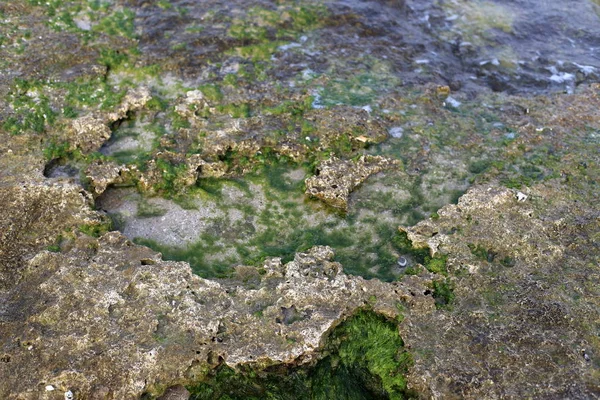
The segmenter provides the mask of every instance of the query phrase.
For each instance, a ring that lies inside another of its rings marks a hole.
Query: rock
[[[162,396],[161,396],[156,400],[188,400],[190,397],[190,393],[184,386],[180,385],[176,385],[168,388]]]
[[[306,179],[306,194],[319,199],[331,206],[346,211],[348,206],[348,201],[350,193],[370,176],[391,167],[398,165],[398,161],[378,156],[367,156],[363,155],[357,161],[343,160],[333,157],[321,163],[318,167],[315,175]]]
[[[28,264],[26,277],[10,289],[4,297],[1,352],[11,359],[9,363],[0,363],[0,374],[6,378],[0,388],[1,397],[41,398],[46,384],[62,393],[70,389],[78,397],[90,399],[101,385],[104,395],[122,399],[136,399],[145,392],[159,394],[160,386],[170,382],[194,382],[210,369],[210,360],[220,357],[230,366],[255,362],[278,363],[308,362],[317,356],[323,335],[347,316],[369,303],[377,311],[393,318],[399,312],[395,305],[401,301],[423,310],[433,310],[433,298],[424,294],[428,280],[414,278],[409,285],[400,282],[388,283],[345,275],[339,263],[332,261],[333,251],[327,247],[317,247],[296,255],[294,260],[284,265],[277,259],[267,260],[265,268],[283,273],[263,275],[258,288],[247,289],[239,282],[216,282],[194,276],[186,263],[162,261],[160,255],[145,247],[135,245],[115,231],[96,239],[81,236],[63,253],[40,252]]]
[[[84,152],[90,152],[98,149],[105,141],[109,139],[112,133],[108,125],[108,123],[105,117],[96,115],[85,115],[74,120],[71,126],[73,131],[71,139],[72,145]]]
[[[87,224],[101,224],[102,217],[90,208],[91,196],[78,185],[66,182],[52,182],[36,181],[30,178],[30,182],[4,185],[0,186],[0,204],[2,204],[2,213],[0,213],[0,291],[14,286],[21,278],[25,262],[43,248],[54,243],[58,235],[75,227]]]
[[[92,186],[94,196],[98,196],[104,192],[109,185],[120,181],[120,177],[121,167],[113,162],[104,162],[99,160],[90,164],[85,173],[90,182],[91,188]]]
[[[448,205],[438,211],[439,218],[427,220],[405,230],[416,247],[430,247],[432,254],[448,254],[447,266],[455,279],[455,300],[452,312],[433,315],[413,313],[408,324],[401,324],[400,331],[406,343],[416,354],[415,365],[408,378],[415,390],[440,398],[523,398],[529,396],[537,398],[595,398],[600,392],[597,377],[580,351],[597,343],[595,330],[586,323],[600,319],[600,285],[588,286],[583,281],[599,281],[600,275],[596,262],[598,251],[589,233],[600,232],[600,216],[597,209],[590,208],[575,199],[555,201],[567,189],[556,180],[528,189],[532,201],[520,202],[512,190],[493,185],[474,187],[461,197],[457,205]],[[577,301],[578,294],[586,297],[586,302]],[[431,357],[421,352],[426,349],[432,350]],[[594,352],[600,351],[596,344]]]
[[[96,151],[109,139],[112,133],[110,125],[115,122],[126,118],[128,112],[136,111],[142,108],[151,98],[150,90],[146,87],[139,87],[128,92],[119,106],[113,112],[107,113],[102,113],[98,112],[82,116],[72,121],[68,134],[71,145],[74,149],[78,149],[85,153]]]

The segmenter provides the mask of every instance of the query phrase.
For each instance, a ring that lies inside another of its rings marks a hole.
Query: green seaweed
[[[176,247],[164,245],[150,239],[140,238],[134,238],[133,241],[137,244],[147,246],[163,254],[164,259],[176,261],[184,261],[189,263],[194,273],[204,278],[228,278],[233,272],[233,262],[228,262],[236,260],[213,261],[207,260],[207,255],[217,253],[222,250],[221,246],[213,242],[203,240],[181,247]]]
[[[278,365],[263,368],[251,365],[242,366],[235,370],[223,364],[210,372],[202,381],[189,387],[193,400],[256,399],[342,400],[391,399],[403,399],[412,398],[416,395],[408,390],[405,375],[412,364],[412,356],[404,348],[403,342],[399,335],[396,323],[365,309],[349,318],[334,329],[326,341],[323,351],[326,356],[315,365],[307,368]],[[288,338],[288,343],[293,344],[295,338]]]
[[[158,205],[152,204],[145,200],[143,200],[138,203],[138,206],[136,216],[140,218],[145,218],[161,216],[166,215],[164,214],[168,211]]]
[[[436,308],[441,309],[451,309],[452,303],[455,299],[454,288],[454,284],[447,277],[445,280],[435,280],[432,282],[433,294],[435,301]]]
[[[175,164],[168,160],[162,159],[156,159],[156,167],[162,176],[162,180],[157,183],[153,186],[154,190],[167,198],[176,197],[180,189],[181,189],[177,183],[178,177],[187,171],[187,166],[184,164]]]
[[[481,245],[477,244],[469,243],[468,246],[472,254],[478,258],[479,259],[484,261],[488,261],[490,257],[490,254],[486,248]]]
[[[78,228],[79,231],[89,236],[95,237],[99,237],[108,232],[112,230],[112,221],[109,219],[98,223],[92,223],[80,225]]]

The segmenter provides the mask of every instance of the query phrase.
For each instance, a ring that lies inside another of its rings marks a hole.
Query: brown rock
[[[357,161],[343,160],[333,157],[321,163],[318,168],[315,175],[306,179],[306,194],[321,200],[329,205],[346,211],[348,206],[348,201],[350,193],[370,176],[393,166],[399,165],[397,161],[378,156],[367,156],[363,155]]]

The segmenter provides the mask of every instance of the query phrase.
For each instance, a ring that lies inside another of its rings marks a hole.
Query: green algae
[[[108,218],[105,220],[97,223],[93,223],[81,225],[78,228],[79,231],[89,236],[95,237],[99,237],[108,232],[112,231],[112,221]]]
[[[213,399],[304,399],[324,400],[347,399],[357,400],[368,399],[411,399],[415,394],[408,391],[405,375],[412,364],[412,356],[404,348],[404,344],[399,335],[396,323],[365,309],[349,318],[334,329],[327,339],[323,349],[324,358],[311,367],[295,367],[283,365],[276,365],[262,369],[253,368],[253,365],[242,366],[235,370],[223,365],[208,373],[202,382],[188,387],[194,400]]]
[[[167,211],[163,208],[157,205],[151,203],[146,200],[143,200],[138,203],[138,206],[136,216],[140,218],[145,218],[161,216],[165,215]]]
[[[381,75],[378,70],[373,67],[373,69],[363,73],[341,79],[332,79],[321,92],[321,100],[323,105],[329,107],[337,105],[365,106],[371,104],[386,91],[396,87],[400,82],[398,79],[390,75]]]
[[[405,234],[397,231],[398,221],[377,218],[377,214],[361,217],[361,209],[343,216],[332,211],[317,201],[304,199],[304,181],[301,175],[292,179],[289,172],[295,168],[296,173],[308,173],[309,166],[305,165],[303,169],[295,164],[281,161],[265,165],[258,171],[245,176],[244,180],[238,179],[229,180],[213,178],[199,178],[195,187],[189,189],[186,195],[173,197],[177,204],[188,209],[206,207],[200,204],[215,204],[218,211],[215,217],[207,218],[210,227],[198,233],[199,237],[195,242],[182,246],[168,246],[155,241],[137,237],[136,242],[160,251],[166,259],[189,262],[195,273],[205,277],[227,277],[233,273],[234,266],[239,264],[259,266],[267,257],[280,257],[284,263],[292,260],[295,254],[317,245],[331,246],[336,254],[336,260],[342,264],[346,273],[363,276],[368,279],[376,278],[386,281],[397,280],[403,273],[397,263],[400,256],[407,256],[415,263],[421,263],[434,274],[446,275],[446,257],[442,255],[430,256],[428,249],[414,249]],[[234,201],[226,194],[234,188],[243,196]],[[241,212],[242,216],[230,219],[230,211]],[[217,266],[218,272],[212,268],[212,264]]]
[[[194,243],[185,247],[175,247],[163,245],[151,239],[135,238],[134,243],[146,246],[161,253],[164,259],[176,261],[185,261],[189,263],[194,273],[204,278],[227,278],[232,276],[233,270],[232,266],[237,259],[217,261],[210,260],[206,257],[212,255],[219,253],[223,250],[223,246],[215,243],[213,238],[209,236],[205,240]]]
[[[120,103],[125,95],[127,89],[116,90],[101,77],[88,79],[79,79],[73,82],[54,82],[16,79],[7,97],[12,109],[12,113],[3,124],[3,129],[12,134],[35,133],[43,133],[59,121],[60,114],[56,109],[61,109],[61,114],[67,118],[74,118],[83,110],[91,106],[98,106],[100,110],[111,110]],[[63,98],[58,104],[54,99]]]
[[[454,283],[447,278],[443,280],[436,280],[432,281],[433,297],[435,301],[436,308],[441,309],[452,310],[452,304],[455,298],[454,289]]]

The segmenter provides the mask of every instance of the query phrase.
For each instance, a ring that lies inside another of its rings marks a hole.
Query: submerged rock
[[[398,161],[379,156],[361,156],[358,160],[354,161],[348,160],[342,160],[336,157],[333,157],[323,162],[317,167],[316,174],[306,179],[306,194],[319,199],[329,205],[345,211],[347,210],[350,193],[370,176],[391,167],[399,165]]]

